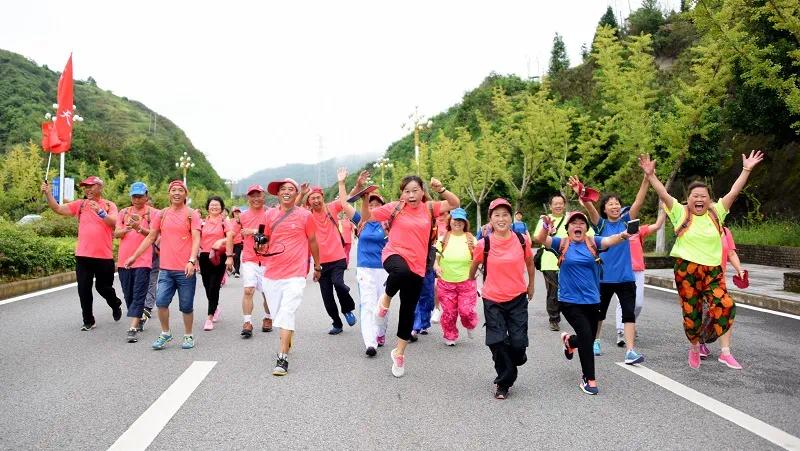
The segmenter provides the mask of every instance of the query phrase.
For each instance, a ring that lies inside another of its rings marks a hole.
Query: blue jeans
[[[179,310],[184,313],[188,314],[193,312],[193,304],[196,285],[196,274],[187,279],[183,270],[161,270],[159,274],[156,298],[156,306],[160,308],[168,308],[176,291],[178,292],[179,302]]]
[[[423,280],[422,288],[416,308],[413,330],[418,331],[430,328],[431,326],[431,315],[435,305],[434,297],[435,274],[432,268],[426,272],[425,278]]]
[[[118,268],[118,274],[123,293],[124,298],[127,308],[127,317],[134,318],[140,318],[142,314],[148,289],[149,283],[150,268],[134,268],[128,269],[122,268]]]

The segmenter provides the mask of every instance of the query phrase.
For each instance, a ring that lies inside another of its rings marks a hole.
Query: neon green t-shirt
[[[468,279],[472,258],[467,241],[467,235],[465,234],[458,236],[451,234],[448,240],[447,246],[439,260],[439,265],[442,270],[442,280],[453,283],[457,283],[462,282]],[[441,241],[437,243],[437,248],[441,251],[442,245]]]
[[[699,264],[712,267],[721,265],[722,255],[722,239],[708,212],[700,216],[694,216],[688,230],[681,236],[677,238],[670,255]],[[674,227],[680,226],[684,222],[685,206],[673,197],[671,209],[666,213]],[[710,207],[715,209],[721,226],[728,212],[721,202],[716,202]]]
[[[554,253],[548,251],[544,251],[541,260],[541,271],[559,271],[558,259]],[[564,238],[568,236],[567,229],[566,218],[552,237],[553,236],[561,238]],[[563,216],[557,216],[550,214],[547,216],[550,217],[554,227],[559,225]],[[541,218],[540,218],[536,226],[533,236],[536,236],[543,226]],[[590,225],[587,232],[587,236],[594,236],[594,232]]]

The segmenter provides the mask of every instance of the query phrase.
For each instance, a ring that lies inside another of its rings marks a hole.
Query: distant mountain
[[[336,182],[336,171],[341,167],[346,167],[350,173],[361,169],[370,162],[379,159],[380,151],[371,154],[353,155],[329,159],[317,164],[290,164],[279,167],[263,169],[239,181],[234,188],[234,194],[244,194],[250,184],[257,183],[265,185],[273,180],[289,177],[294,179],[300,183],[306,181],[314,185],[319,185],[326,188]]]

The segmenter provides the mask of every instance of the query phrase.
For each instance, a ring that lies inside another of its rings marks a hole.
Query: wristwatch
[[[322,267],[320,266],[315,266],[314,269],[314,271],[321,271]]]
[[[191,263],[194,267],[195,265],[196,264],[194,259],[190,259],[189,258],[188,263]]]

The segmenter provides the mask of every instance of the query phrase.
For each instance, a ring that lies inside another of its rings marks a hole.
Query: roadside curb
[[[728,288],[735,302],[776,311],[796,315],[800,315],[800,302],[763,295],[754,295],[740,290]],[[670,278],[661,277],[650,275],[645,275],[645,283],[649,285],[675,290],[674,280]]]
[[[8,299],[14,297],[67,284],[72,283],[76,281],[76,272],[72,271],[34,279],[23,280],[4,284],[0,284],[0,300]]]

